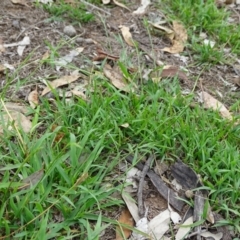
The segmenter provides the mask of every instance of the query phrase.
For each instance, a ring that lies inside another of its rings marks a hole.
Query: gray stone
[[[70,26],[65,26],[63,31],[64,33],[65,34],[70,37],[72,37],[76,36],[77,33],[75,29],[72,25],[68,25]]]

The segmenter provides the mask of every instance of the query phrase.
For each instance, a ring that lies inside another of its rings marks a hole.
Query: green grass
[[[55,100],[54,104],[45,98],[41,98],[41,105],[35,110],[30,110],[29,114],[33,117],[33,130],[28,134],[21,131],[14,134],[6,130],[0,141],[0,179],[0,239],[73,239],[99,239],[102,230],[108,226],[102,223],[117,224],[113,219],[108,219],[106,214],[123,203],[121,199],[113,197],[113,193],[122,191],[125,174],[119,174],[118,163],[125,160],[126,154],[145,155],[152,153],[172,164],[178,157],[201,175],[204,184],[209,191],[210,204],[213,210],[221,213],[226,219],[219,224],[231,225],[237,234],[240,234],[239,224],[240,220],[239,190],[240,182],[239,139],[240,127],[224,119],[216,112],[204,109],[197,104],[193,108],[194,94],[182,95],[179,80],[163,80],[158,85],[149,81],[144,85],[140,85],[138,92],[125,94],[117,90],[100,74],[91,75],[91,91],[87,92],[89,103],[77,98],[69,103],[55,93]],[[228,13],[215,7],[212,1],[182,1],[178,0],[164,5],[170,19],[180,19],[187,27],[190,38],[188,48],[194,54],[196,63],[216,64],[223,61],[223,47],[230,46],[235,54],[239,53],[239,26],[230,26],[226,21]],[[65,17],[74,22],[88,22],[93,16],[87,13],[83,5],[75,9],[61,1],[51,6],[45,6],[46,10],[57,17]],[[30,82],[39,66],[33,70],[28,79],[20,80],[14,82],[28,58],[27,58],[12,76],[7,76],[7,83],[0,95],[2,99],[6,99],[9,89],[13,84],[17,87]],[[55,69],[54,61],[61,55],[57,52],[65,46],[72,48],[71,42],[61,42],[56,46],[47,43],[51,53],[50,58],[43,63]],[[198,36],[202,32],[207,32],[210,39],[217,42],[216,47],[202,46]],[[126,66],[131,66],[131,60],[123,50],[119,67],[131,79]],[[31,178],[42,169],[44,174],[39,178],[35,179],[37,183],[27,188],[21,188],[23,184],[22,179]],[[239,108],[239,101],[232,106],[232,110]],[[126,123],[130,124],[128,128],[121,127]],[[143,67],[139,61],[139,69]],[[72,70],[77,68],[71,65]]]
[[[220,9],[216,6],[215,0],[209,0],[205,1],[199,0],[188,0],[186,1],[178,0],[176,1],[161,1],[160,6],[162,6],[166,13],[167,17],[168,17],[182,21],[188,31],[190,38],[188,46],[189,49],[192,50],[196,57],[195,61],[196,60],[205,63],[212,63],[214,64],[224,62],[229,59],[225,59],[223,49],[225,47],[230,47],[232,52],[232,53],[239,54],[240,52],[240,25],[229,23],[227,19],[231,13],[224,7]],[[207,47],[202,44],[202,40],[198,38],[201,32],[208,33],[208,40],[214,40],[216,44],[213,49]]]
[[[160,158],[165,157],[169,162],[175,159],[170,156],[177,156],[192,167],[203,179],[205,185],[210,191],[210,202],[214,211],[221,211],[227,219],[228,223],[238,228],[239,224],[239,188],[240,166],[238,146],[240,142],[239,135],[240,129],[225,121],[216,113],[212,111],[205,111],[200,107],[190,108],[194,96],[182,96],[177,81],[171,83],[167,80],[158,85],[150,83],[143,87],[139,95],[131,94],[125,95],[116,90],[104,80],[95,79],[95,92],[89,95],[91,100],[89,104],[80,99],[68,105],[60,100],[56,102],[57,105],[55,109],[45,100],[40,108],[34,112],[41,126],[41,132],[35,131],[30,134],[21,133],[23,142],[18,137],[12,138],[3,137],[1,146],[1,163],[3,167],[1,172],[0,229],[2,237],[15,231],[14,236],[20,239],[37,239],[41,232],[41,239],[48,239],[62,236],[61,240],[71,236],[78,236],[78,239],[92,239],[89,234],[99,234],[101,223],[100,211],[111,211],[111,207],[122,203],[121,199],[115,199],[110,195],[115,191],[121,191],[122,186],[119,182],[124,176],[114,177],[114,168],[119,162],[124,160],[125,152],[134,153],[138,152],[143,155],[153,152]],[[25,178],[43,168],[44,174],[40,181],[29,189],[19,190],[17,184],[21,182],[21,178]],[[99,227],[92,225],[89,216],[99,220]],[[63,134],[63,138],[58,144],[54,139],[59,133]],[[106,185],[110,183],[103,180],[109,175],[112,180],[106,191]],[[129,123],[129,128],[121,128],[123,123]],[[53,123],[58,128],[52,130]],[[62,220],[56,223],[58,217]]]
[[[74,3],[74,5],[67,3],[63,0],[61,0],[57,2],[50,5],[47,4],[43,5],[44,10],[45,10],[55,17],[55,18],[60,20],[67,19],[71,21],[76,24],[82,23],[86,23],[93,20],[94,19],[94,15],[93,14],[88,12],[86,7],[85,6],[85,5],[78,1],[73,1]]]

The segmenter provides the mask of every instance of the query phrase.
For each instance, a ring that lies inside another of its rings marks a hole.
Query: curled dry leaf
[[[171,29],[160,25],[156,23],[153,23],[149,21],[149,24],[153,26],[153,27],[158,29],[166,33],[169,39],[172,40],[174,37],[174,31]]]
[[[130,46],[135,46],[135,44],[132,38],[132,36],[129,30],[129,27],[127,27],[122,25],[118,27],[120,28],[120,29],[124,39],[126,43]]]
[[[42,96],[46,95],[47,93],[51,91],[51,89],[55,89],[61,86],[66,85],[77,80],[78,79],[80,75],[71,75],[69,76],[64,76],[51,82],[48,82],[49,87],[48,85],[45,89],[44,89],[41,95]]]
[[[26,0],[12,0],[10,1],[14,4],[17,4],[25,6],[28,6]]]
[[[134,223],[134,221],[131,215],[131,214],[128,209],[124,209],[121,214],[118,220],[119,223],[122,224],[129,225],[129,227],[133,227]],[[131,230],[127,228],[117,226],[116,229],[116,240],[120,240],[127,239],[131,234]],[[123,233],[124,237],[122,235]]]
[[[27,133],[30,132],[32,125],[31,121],[25,116],[20,112],[11,110],[7,112],[0,112],[0,134],[2,134],[3,133],[5,128],[6,128],[11,131],[12,130],[15,128],[19,129],[23,129],[23,131]]]
[[[183,51],[184,50],[184,46],[187,40],[188,36],[187,37],[187,32],[183,25],[176,21],[173,21],[173,26],[174,34],[173,45],[170,47],[163,48],[162,50],[170,53],[179,53]]]
[[[209,203],[209,201],[207,201],[208,205],[207,214],[207,220],[212,224],[216,223],[215,222],[214,215],[211,209],[211,207]]]
[[[199,94],[203,102],[204,107],[208,109],[212,109],[218,111],[221,115],[222,117],[227,119],[232,120],[233,118],[231,114],[227,108],[219,101],[213,97],[213,96],[208,93],[204,91],[203,91]]]
[[[36,108],[36,107],[39,103],[38,93],[37,90],[33,90],[35,91],[31,91],[28,96],[28,100],[30,105],[33,109]]]
[[[124,78],[122,74],[117,71],[116,70],[116,69],[111,68],[111,66],[107,64],[106,63],[103,69],[104,74],[111,82],[116,88],[126,92],[129,92],[129,89],[127,85],[124,81]]]
[[[117,1],[118,0],[113,0],[113,1],[117,6],[127,9],[129,11],[131,10],[123,4]]]
[[[100,61],[106,59],[106,58],[114,61],[118,60],[120,58],[117,56],[115,56],[105,52],[100,49],[97,49],[97,56],[92,60],[95,61]]]

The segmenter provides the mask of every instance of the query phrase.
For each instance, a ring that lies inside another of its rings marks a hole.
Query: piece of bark
[[[203,216],[204,206],[204,201],[205,203],[204,197],[201,191],[196,191],[195,193],[194,206],[194,210],[193,221],[196,222],[201,221]],[[199,225],[195,227],[194,230],[197,234],[196,233],[196,238],[197,240],[201,240],[201,234],[200,236],[202,226],[200,225]]]
[[[155,173],[151,170],[150,169],[147,173],[147,174],[151,181],[163,198],[167,201],[168,201],[168,190],[169,192],[169,202],[173,208],[174,208],[180,212],[185,204],[185,202],[178,199],[176,198],[180,197],[186,200],[186,198],[184,195],[178,196],[173,190],[166,186],[165,182]],[[128,156],[127,155],[126,160],[132,164],[133,158],[133,156]],[[135,165],[138,169],[142,170],[144,166],[140,163],[138,163]]]
[[[197,174],[188,166],[181,161],[179,160],[173,164],[170,169],[173,176],[177,181],[184,189],[185,190],[197,188],[199,180]]]
[[[144,180],[147,173],[154,158],[153,154],[152,156],[151,154],[150,156],[146,162],[143,168],[140,178],[138,190],[137,197],[138,195],[138,212],[140,217],[143,218],[145,214],[144,209],[142,193],[143,191]]]

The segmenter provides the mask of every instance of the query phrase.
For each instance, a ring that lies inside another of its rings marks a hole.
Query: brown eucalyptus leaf
[[[31,131],[32,125],[31,121],[25,116],[21,113],[16,111],[10,111],[6,112],[1,112],[0,115],[0,121],[1,119],[0,126],[0,134],[2,134],[4,130],[4,128],[7,128],[8,130],[12,130],[16,128],[18,129],[22,129],[23,131],[27,133]]]
[[[120,28],[120,29],[124,39],[126,43],[130,46],[135,46],[135,44],[132,38],[132,36],[129,30],[129,27],[127,27],[122,25],[118,27]]]
[[[44,89],[41,95],[42,96],[46,95],[47,93],[51,91],[51,89],[55,89],[61,86],[66,85],[77,80],[78,79],[80,75],[71,75],[67,76],[64,76],[51,82],[48,82],[48,86]]]
[[[131,215],[131,214],[127,208],[123,210],[118,220],[119,223],[122,224],[129,225],[131,227],[135,226],[134,225],[134,221]],[[123,240],[128,238],[131,234],[131,230],[127,228],[117,226],[116,229],[116,240]],[[124,237],[122,235],[123,233]]]
[[[129,88],[127,84],[124,82],[124,78],[122,74],[115,69],[111,68],[111,66],[107,64],[106,63],[103,69],[104,74],[111,82],[116,88],[126,92],[129,92]]]
[[[33,90],[35,91],[31,91],[28,96],[28,100],[30,105],[33,109],[36,108],[37,105],[39,105],[39,99],[37,90]]]
[[[178,53],[183,52],[185,44],[187,40],[188,36],[187,37],[187,32],[183,25],[176,21],[173,21],[173,26],[174,34],[173,45],[170,47],[166,47],[162,49],[163,51],[171,53]]]
[[[201,99],[202,97],[204,107],[208,109],[212,109],[218,111],[221,115],[222,117],[227,119],[232,120],[232,115],[226,107],[219,101],[218,100],[208,93],[204,91],[203,90],[200,94]]]

